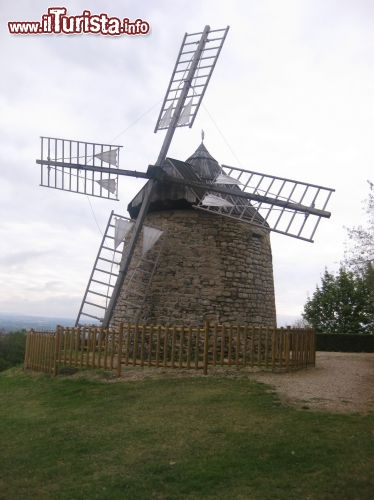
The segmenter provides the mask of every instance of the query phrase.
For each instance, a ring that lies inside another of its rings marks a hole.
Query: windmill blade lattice
[[[132,222],[129,218],[117,214],[112,211],[109,218],[94,264],[83,298],[77,317],[76,325],[80,324],[82,317],[89,318],[99,321],[102,321],[110,299],[118,276],[119,266],[122,256],[126,249],[125,244],[125,232],[120,224],[127,224],[130,230]],[[118,239],[118,232],[122,233]]]
[[[229,27],[223,29],[209,30],[202,32],[190,34],[185,34],[176,62],[155,128],[155,133],[159,130],[168,129],[171,123],[173,115],[182,92],[185,81],[196,52],[196,47],[201,41],[206,34],[205,44],[199,56],[197,69],[194,74],[191,83],[182,112],[178,119],[176,126],[179,127],[185,126],[192,127],[196,116],[223,45],[229,29]]]
[[[216,179],[211,188],[202,197],[200,193],[197,208],[267,228],[276,232],[300,239],[312,242],[315,232],[322,217],[328,218],[331,214],[325,210],[334,189],[307,183],[224,165],[222,165],[222,172]],[[247,200],[242,194],[248,194]]]
[[[41,186],[66,191],[114,200],[117,200],[119,154],[121,146],[47,137],[41,137],[41,157],[37,162],[41,167]]]

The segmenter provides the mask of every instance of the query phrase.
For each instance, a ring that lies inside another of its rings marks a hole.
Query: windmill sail
[[[112,150],[101,152],[103,153],[98,153],[94,155],[97,158],[102,160],[103,161],[115,166],[118,166],[118,149],[112,149]]]
[[[241,183],[240,181],[230,176],[223,173],[222,173],[218,175],[214,182],[216,184],[221,184],[226,185],[231,184],[236,185],[240,185]]]
[[[189,124],[190,118],[192,111],[192,99],[190,99],[183,109],[183,110],[178,121],[178,126],[184,126]]]
[[[145,255],[156,243],[160,237],[163,233],[163,231],[158,229],[146,226],[144,226],[143,229],[143,238],[142,255]]]
[[[116,179],[104,179],[95,181],[96,182],[102,187],[108,191],[113,194],[115,194],[117,190],[117,184]]]
[[[115,221],[115,231],[114,236],[115,248],[116,248],[124,241],[126,236],[129,232],[133,226],[134,222],[125,218],[121,217],[117,217]]]
[[[202,198],[201,203],[202,206],[211,207],[233,207],[234,205],[227,199],[211,194],[207,194]]]
[[[165,111],[165,112],[161,120],[160,121],[160,127],[163,128],[168,128],[171,122],[172,114],[172,105],[170,105]]]

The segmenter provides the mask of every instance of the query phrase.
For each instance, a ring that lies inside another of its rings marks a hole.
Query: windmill
[[[321,218],[330,218],[326,208],[333,189],[220,164],[210,155],[203,142],[186,162],[166,157],[176,128],[192,127],[229,29],[212,30],[207,25],[201,33],[185,34],[157,121],[155,131],[167,130],[157,161],[144,172],[119,169],[119,155],[121,146],[47,137],[41,137],[41,157],[37,162],[41,167],[41,186],[110,199],[117,199],[118,176],[129,176],[147,179],[146,184],[128,206],[131,218],[111,212],[77,318],[77,325],[84,316],[99,321],[106,327],[122,320],[159,322],[199,321],[210,318],[220,322],[275,324],[274,286],[269,232],[273,231],[302,240],[312,241]]]

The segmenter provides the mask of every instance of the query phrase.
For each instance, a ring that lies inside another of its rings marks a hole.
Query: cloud
[[[52,253],[49,251],[36,251],[24,250],[26,251],[14,252],[10,253],[0,257],[0,266],[3,266],[7,268],[12,268],[12,270],[21,270],[23,269],[37,260],[44,258]]]

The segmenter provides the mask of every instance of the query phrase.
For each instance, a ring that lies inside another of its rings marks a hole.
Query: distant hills
[[[46,330],[55,330],[57,325],[68,326],[74,326],[76,320],[71,318],[47,317],[4,313],[0,313],[0,331],[7,332],[25,329]]]
[[[24,329],[47,330],[55,330],[57,325],[73,327],[75,324],[75,319],[71,318],[49,317],[3,313],[0,312],[0,332],[10,332]],[[278,316],[278,327],[283,326],[291,325],[298,319],[297,316]]]

